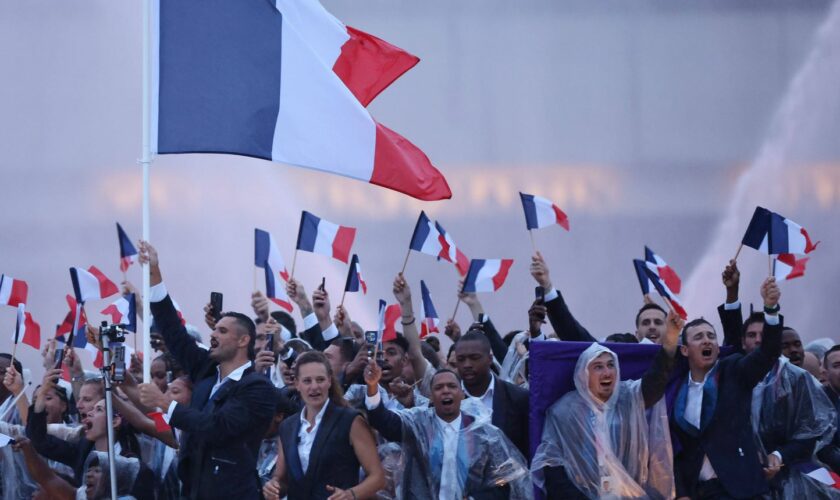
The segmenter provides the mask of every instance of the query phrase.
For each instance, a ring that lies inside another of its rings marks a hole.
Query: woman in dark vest
[[[290,500],[328,499],[335,500],[352,500],[373,497],[384,485],[384,474],[372,433],[365,419],[356,411],[348,407],[328,360],[321,351],[309,351],[298,357],[294,370],[296,387],[304,403],[304,409],[281,422],[280,440],[274,477],[265,485],[263,492],[267,499],[278,499],[285,495]],[[365,470],[365,479],[359,483],[359,465]]]

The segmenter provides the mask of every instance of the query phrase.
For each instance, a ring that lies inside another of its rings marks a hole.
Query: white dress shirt
[[[300,459],[303,472],[307,472],[311,450],[319,427],[329,402],[328,399],[315,417],[314,424],[311,429],[308,429],[309,423],[306,417],[306,406],[300,413],[300,421],[301,421],[299,433],[298,452]]]
[[[462,498],[462,493],[458,481],[458,466],[457,461],[458,441],[461,425],[462,417],[460,413],[458,417],[451,422],[447,422],[440,418],[436,415],[435,417],[440,428],[443,441],[443,455],[439,496],[439,500],[453,500]]]
[[[247,369],[252,366],[252,362],[250,360],[245,363],[231,372],[223,379],[221,379],[219,367],[217,365],[217,381],[212,388],[208,400],[212,398],[215,393],[223,384],[229,380],[235,381],[239,381]],[[168,408],[165,418],[167,425],[177,405],[177,401],[172,401]]]
[[[495,376],[491,371],[491,379],[487,389],[482,396],[474,395],[469,392],[466,387],[462,381],[462,386],[463,390],[468,396],[478,398],[482,403],[489,411],[491,416],[493,412],[493,400],[494,396]]]
[[[703,388],[709,376],[713,372],[714,366],[704,377],[702,381],[696,382],[692,379],[690,373],[688,376],[688,387],[685,414],[684,416],[686,421],[698,429],[700,428],[703,400]],[[707,455],[704,455],[703,462],[699,475],[699,480],[704,481],[717,477]]]

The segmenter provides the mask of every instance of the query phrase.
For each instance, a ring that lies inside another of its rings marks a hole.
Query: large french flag
[[[266,296],[275,303],[288,311],[292,311],[293,307],[291,301],[285,291],[285,286],[278,279],[285,281],[289,280],[289,274],[286,268],[285,263],[271,234],[255,227],[255,265],[260,268],[264,269],[266,284]]]
[[[345,292],[357,292],[361,289],[364,295],[367,293],[367,286],[362,276],[361,268],[359,259],[357,255],[353,253],[349,268],[345,288]]]
[[[650,247],[645,246],[645,261],[648,267],[656,273],[674,294],[679,294],[681,289],[681,280],[675,271],[667,263],[667,262],[649,248]]]
[[[111,316],[111,323],[125,325],[127,330],[131,332],[137,332],[136,309],[135,295],[132,293],[120,297],[113,302],[101,311],[101,314]]]
[[[773,274],[777,281],[788,280],[804,276],[806,265],[809,259],[807,256],[798,260],[794,254],[780,254],[773,259]]]
[[[352,53],[379,52],[361,36],[351,43],[351,33],[325,15],[321,7],[303,1],[225,0],[179,0],[175,2],[153,1],[152,149],[157,153],[221,153],[242,155],[334,173],[392,189],[423,200],[449,199],[452,195],[446,180],[421,150],[400,135],[375,121],[363,105],[405,69],[406,63],[366,65],[367,58],[351,59]],[[378,66],[384,73],[360,77],[361,85],[356,84],[357,69],[363,73]],[[344,75],[354,89],[349,88],[339,75]],[[348,41],[347,57],[341,55]]]
[[[296,249],[326,255],[347,263],[350,255],[350,251],[356,234],[356,228],[341,226],[318,217],[304,210],[301,219]]]
[[[131,264],[134,262],[133,257],[139,254],[127,234],[123,229],[119,223],[116,223],[118,234],[118,238],[120,250],[120,269],[122,272],[126,272]]]
[[[438,257],[453,263],[461,276],[466,275],[470,264],[470,262],[466,255],[458,248],[452,238],[436,220],[435,224],[438,234],[438,239],[442,248]]]
[[[432,302],[431,296],[428,287],[422,279],[421,282],[421,294],[420,315],[421,319],[420,338],[423,338],[432,333],[439,333],[439,317]]]
[[[776,213],[772,213],[770,217],[770,222],[768,238],[768,251],[771,255],[792,254],[808,254],[816,248],[819,242],[813,243],[807,231],[801,226],[795,222]]]
[[[90,266],[87,270],[75,267],[70,267],[70,273],[75,295],[77,301],[83,303],[93,299],[101,299],[106,298],[118,293],[119,290],[114,282],[107,278],[99,269],[94,266]]]
[[[469,268],[464,282],[463,291],[467,293],[486,292],[493,292],[499,289],[503,284],[513,263],[513,259],[474,259],[470,261]]]
[[[545,198],[520,192],[520,195],[526,219],[526,226],[528,230],[537,229],[547,227],[555,224],[559,225],[568,231],[570,229],[568,217],[558,206],[551,201]]]
[[[0,275],[0,304],[10,305],[8,306],[16,307],[20,304],[24,304],[27,302],[28,290],[28,286],[26,282],[6,275]]]

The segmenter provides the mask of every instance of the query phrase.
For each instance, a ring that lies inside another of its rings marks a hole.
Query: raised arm
[[[319,320],[302,284],[293,278],[287,282],[286,288],[287,294],[293,302],[297,305],[303,320],[303,330],[300,334],[300,338],[306,341],[316,350],[323,351],[327,346]]]
[[[409,345],[409,355],[415,374],[416,380],[421,380],[425,374],[427,362],[425,358],[423,357],[411,299],[411,290],[401,272],[394,280],[393,289],[394,295],[401,307],[401,323],[403,331],[403,335]]]
[[[724,337],[723,345],[735,347],[736,351],[743,353],[741,338],[741,333],[743,321],[741,307],[739,300],[739,290],[740,274],[735,260],[731,260],[722,273],[722,281],[726,289],[726,302],[718,307],[718,311],[723,329]]]
[[[76,489],[71,485],[56,475],[47,463],[41,458],[33,447],[30,440],[25,438],[19,438],[13,446],[15,450],[22,453],[30,475],[40,486],[42,493],[45,493],[48,498],[62,500],[72,500],[76,498]]]
[[[459,281],[458,298],[468,306],[475,322],[481,323],[483,332],[490,342],[493,354],[499,363],[503,362],[505,356],[507,352],[507,348],[498,331],[488,315],[485,312],[477,294],[463,292],[463,279]]]
[[[667,324],[666,333],[661,345],[662,347],[655,357],[651,366],[642,377],[641,387],[646,409],[654,406],[664,395],[670,375],[675,363],[675,356],[679,337],[685,322],[672,310],[668,315],[666,320]]]
[[[783,316],[779,314],[780,291],[774,277],[768,277],[761,286],[761,294],[764,303],[765,319],[762,335],[762,344],[751,353],[741,358],[736,365],[737,379],[748,387],[753,387],[761,381],[772,368],[781,354],[781,335],[783,328]]]
[[[545,303],[549,320],[559,339],[569,341],[587,341],[592,342],[597,341],[574,317],[568,308],[560,292],[552,284],[548,267],[541,253],[537,252],[532,258],[530,269],[532,276],[545,292]]]
[[[26,434],[37,451],[45,457],[75,467],[78,456],[77,447],[57,437],[47,434],[47,419],[45,393],[55,388],[55,380],[61,376],[62,369],[54,369],[47,372],[36,395],[34,404],[26,425]]]
[[[364,378],[367,388],[365,401],[365,405],[368,411],[368,416],[371,426],[378,431],[387,441],[402,442],[403,436],[403,431],[402,421],[399,415],[385,408],[381,400],[379,389],[379,384],[382,372],[374,358],[369,361],[367,366],[364,371]]]

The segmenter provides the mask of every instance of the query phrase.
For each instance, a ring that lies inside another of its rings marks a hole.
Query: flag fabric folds
[[[681,280],[674,270],[659,256],[648,247],[645,245],[645,260],[649,268],[655,271],[657,274],[674,294],[679,294],[681,289]]]
[[[765,253],[768,251],[768,244],[767,237],[769,232],[771,212],[763,207],[757,206],[742,239],[742,244]]]
[[[359,259],[357,255],[353,254],[350,264],[345,288],[345,292],[357,292],[361,289],[364,295],[367,293],[367,286],[362,276]]]
[[[20,337],[20,342],[30,346],[36,350],[40,350],[41,344],[40,326],[33,318],[30,312],[25,312],[24,329]]]
[[[421,211],[412,236],[410,244],[410,249],[422,253],[436,257],[440,257],[442,247],[439,239],[440,235],[433,221],[428,218],[424,211]]]
[[[808,254],[816,248],[819,242],[813,243],[807,231],[800,225],[776,213],[772,213],[770,217],[770,222],[768,242],[768,251],[771,255],[790,254]]]
[[[460,275],[464,276],[469,268],[470,262],[466,255],[457,247],[454,241],[441,225],[436,220],[435,226],[439,235],[438,237],[441,247],[438,257],[453,263],[456,267]]]
[[[93,299],[101,299],[106,298],[118,293],[118,289],[116,285],[102,273],[99,269],[94,266],[90,266],[87,270],[75,267],[70,267],[70,273],[75,295],[77,301],[83,303]]]
[[[526,226],[528,230],[543,228],[556,224],[568,231],[570,227],[567,215],[555,204],[549,200],[545,198],[519,192],[524,211],[526,220]]]
[[[56,338],[62,338],[64,343],[70,343],[74,347],[84,348],[87,344],[85,330],[86,332],[87,318],[82,303],[76,301],[73,296],[67,294],[66,299],[70,310],[56,331]]]
[[[0,304],[10,305],[8,306],[16,307],[20,304],[24,304],[27,302],[28,290],[28,286],[25,281],[16,279],[6,275],[0,275]]]
[[[134,261],[133,257],[139,254],[130,239],[119,223],[116,223],[118,234],[118,238],[120,249],[120,270],[125,273]]]
[[[263,1],[207,2],[200,0],[159,1],[153,1],[152,148],[154,153],[221,153],[242,155],[334,173],[391,189],[422,200],[450,199],[452,193],[446,181],[422,151],[405,138],[374,120],[360,101],[369,101],[407,66],[404,56],[397,54],[395,67],[382,64],[372,40],[359,34],[348,47],[345,58],[343,36],[352,36],[337,25],[323,29],[312,29],[304,2]],[[369,48],[374,54],[375,65],[386,72],[357,79],[372,67],[361,67]],[[345,76],[354,88],[350,89],[340,76]],[[331,22],[322,18],[315,24]]]
[[[428,287],[422,279],[421,281],[421,292],[420,315],[421,320],[420,327],[420,338],[423,338],[432,333],[439,333],[439,326],[440,320],[432,301]]]
[[[126,330],[137,333],[136,309],[135,294],[132,293],[121,296],[101,311],[101,314],[111,316],[111,323],[125,325]]]
[[[400,304],[390,304],[384,310],[382,335],[381,340],[383,343],[395,340],[397,337],[397,330],[396,323],[400,320],[402,313]]]
[[[686,320],[688,316],[680,300],[674,292],[670,290],[665,282],[656,272],[650,263],[645,262],[646,266],[645,270],[651,282],[662,297],[671,304],[674,310],[682,319]]]
[[[326,67],[330,67],[363,106],[367,106],[377,95],[403,74],[419,62],[419,58],[374,36],[345,25],[331,14],[316,0],[277,0],[277,5],[284,17],[310,45],[312,50]]]
[[[277,280],[288,281],[289,275],[283,259],[271,234],[260,229],[255,229],[255,265],[264,270],[266,285],[266,295],[271,301],[290,312],[293,310],[292,303],[285,290],[285,286]]]
[[[804,276],[806,264],[809,259],[807,256],[798,260],[794,254],[785,253],[777,256],[773,261],[773,274],[777,281],[788,280]]]
[[[513,259],[474,259],[470,261],[469,269],[466,275],[463,288],[463,292],[467,293],[486,292],[493,292],[499,289],[503,284],[513,263]]]
[[[355,237],[356,229],[351,227],[341,226],[318,217],[306,211],[303,211],[297,241],[296,249],[330,256],[347,264],[350,255],[350,251]]]
[[[634,259],[633,262],[636,273],[640,286],[643,295],[648,295],[650,292],[650,287],[653,285],[648,277],[646,270],[647,268],[646,262],[638,259]]]

